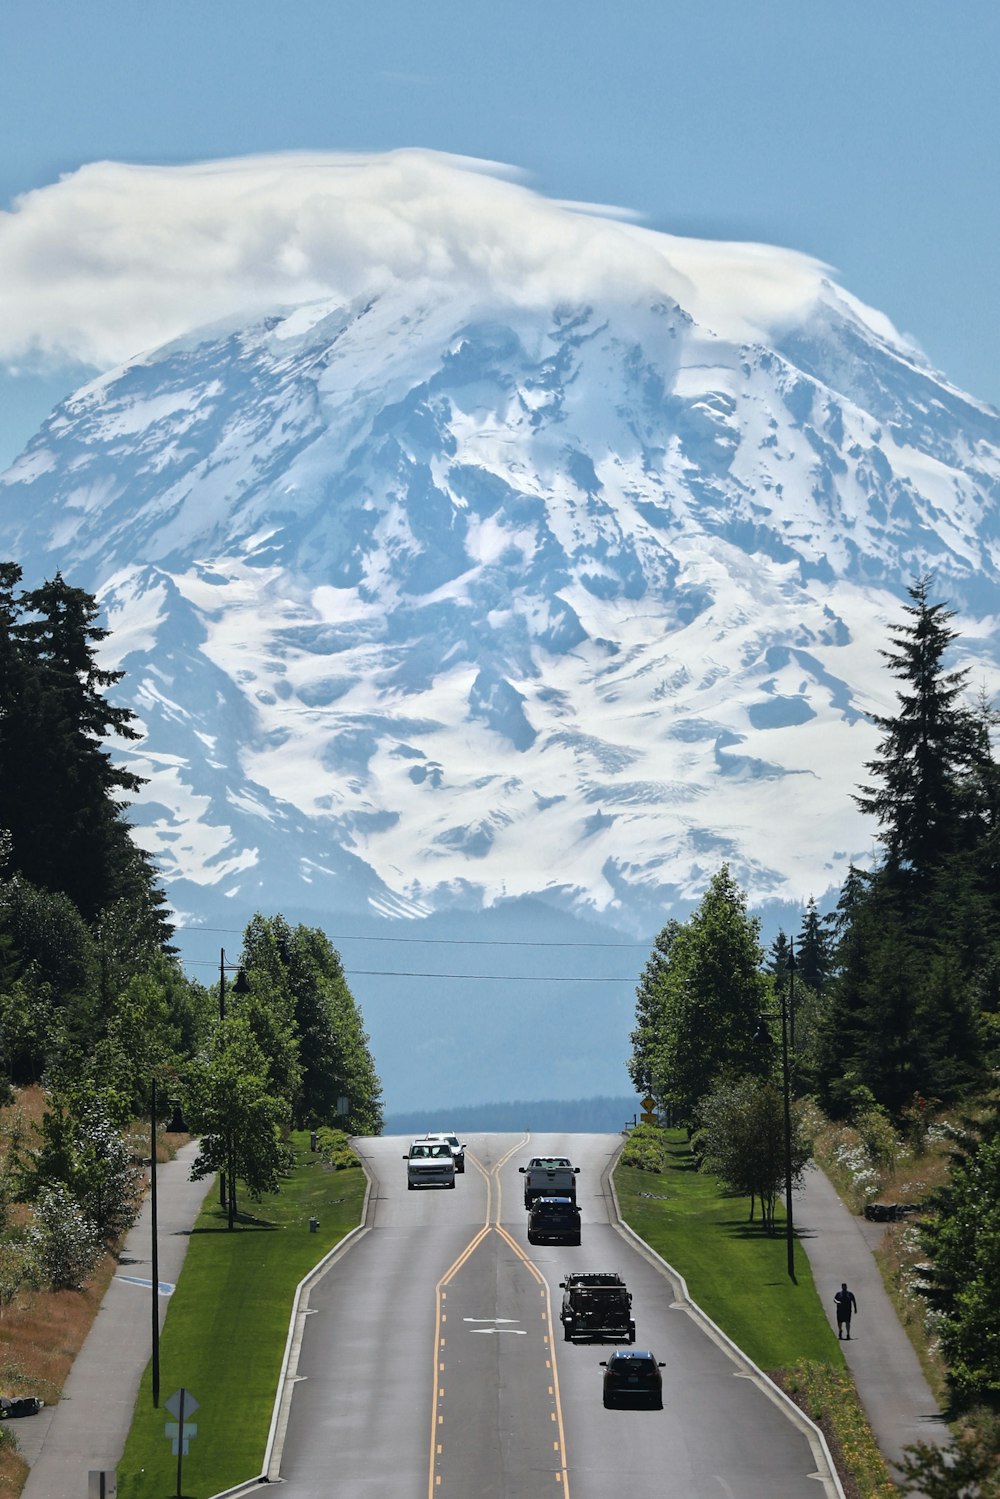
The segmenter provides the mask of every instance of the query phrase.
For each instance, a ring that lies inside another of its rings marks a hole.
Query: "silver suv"
[[[455,1163],[451,1149],[445,1140],[429,1139],[419,1139],[413,1141],[407,1154],[403,1158],[407,1163],[407,1185],[410,1190],[422,1185],[439,1185],[455,1189]]]
[[[460,1142],[457,1134],[445,1132],[429,1133],[422,1139],[442,1141],[448,1144],[451,1149],[454,1159],[456,1171],[462,1175],[465,1171],[465,1145]]]

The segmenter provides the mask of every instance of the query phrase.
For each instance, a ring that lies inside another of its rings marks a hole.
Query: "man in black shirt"
[[[842,1283],[841,1289],[836,1293],[834,1298],[837,1310],[838,1339],[845,1336],[849,1340],[851,1335],[850,1331],[852,1314],[858,1308],[855,1296],[848,1288],[846,1283]]]

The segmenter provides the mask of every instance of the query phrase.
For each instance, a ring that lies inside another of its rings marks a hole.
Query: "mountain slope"
[[[149,734],[137,767],[151,778],[138,815],[181,909],[198,885],[251,901],[264,882],[278,905],[302,881],[318,883],[317,901],[406,912],[532,894],[629,924],[633,896],[642,912],[698,893],[707,873],[727,858],[754,898],[800,898],[834,884],[871,843],[849,800],[874,743],[863,715],[889,693],[878,651],[908,580],[930,570],[942,595],[976,616],[996,608],[999,420],[874,332],[831,287],[807,321],[772,347],[728,343],[666,300],[533,310],[463,305],[462,298],[400,289],[359,305],[299,307],[246,328],[207,330],[103,377],[60,408],[3,481],[1,515],[5,550],[35,571],[62,569],[102,593],[131,694]]]
[[[958,608],[964,658],[988,689],[997,682],[999,416],[936,376],[886,323],[826,280],[766,329],[719,313],[674,240],[669,244],[691,287],[685,306],[661,289],[539,301],[424,278],[347,301],[329,298],[198,331],[109,372],[61,405],[0,483],[0,548],[33,582],[57,570],[101,595],[126,697],[147,731],[131,762],[149,781],[131,812],[185,927],[237,931],[256,908],[367,935],[386,919],[418,918],[421,932],[542,937],[548,928],[570,943],[575,919],[648,940],[670,914],[686,915],[724,859],[755,905],[787,913],[841,883],[849,862],[870,860],[873,832],[851,801],[876,742],[867,714],[891,706],[894,685],[879,654],[913,577],[933,572],[935,593]],[[443,985],[358,962],[377,1057],[396,1109],[432,1103],[502,1095],[499,1055],[514,1097],[620,1092],[638,953],[612,952],[602,968],[581,948],[580,989],[557,999],[530,981],[556,978],[567,953],[523,954],[496,984],[471,981],[445,1011],[475,1019],[463,1042],[398,1007],[401,992],[439,1003]],[[473,967],[470,951],[441,972]]]

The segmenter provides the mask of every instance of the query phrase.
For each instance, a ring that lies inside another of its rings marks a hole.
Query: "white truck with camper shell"
[[[524,1205],[528,1210],[537,1197],[568,1197],[575,1205],[576,1199],[576,1176],[581,1168],[573,1166],[568,1158],[559,1156],[533,1157],[527,1165],[519,1168],[520,1173],[525,1175],[524,1192]]]

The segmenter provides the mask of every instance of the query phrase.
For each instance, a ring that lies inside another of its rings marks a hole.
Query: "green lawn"
[[[788,1278],[784,1217],[780,1216],[774,1238],[763,1233],[758,1222],[748,1223],[749,1201],[727,1195],[713,1176],[698,1171],[682,1131],[667,1131],[669,1166],[663,1174],[621,1167],[615,1171],[615,1184],[624,1221],[685,1277],[691,1296],[713,1321],[762,1369],[773,1370],[806,1358],[843,1367],[843,1355],[814,1287],[808,1260],[800,1245],[794,1245],[795,1284]]]
[[[366,1182],[361,1169],[333,1171],[308,1149],[309,1133],[295,1134],[296,1164],[280,1191],[257,1204],[239,1203],[246,1213],[230,1233],[216,1196],[210,1194],[194,1229],[180,1283],[170,1302],[160,1344],[160,1407],[152,1408],[150,1368],[144,1376],[118,1476],[119,1499],[171,1499],[177,1492],[177,1462],[163,1428],[172,1418],[163,1403],[182,1385],[200,1404],[192,1419],[199,1429],[183,1461],[182,1490],[191,1499],[203,1499],[260,1473],[284,1351],[294,1290],[310,1269],[360,1221]],[[318,1232],[308,1231],[311,1216],[319,1220]]]

